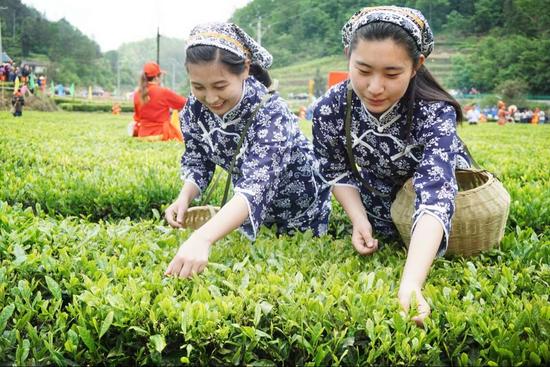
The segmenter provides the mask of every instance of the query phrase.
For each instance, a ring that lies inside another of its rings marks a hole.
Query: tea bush
[[[550,203],[548,162],[550,126],[499,126],[492,124],[460,127],[460,133],[479,163],[499,176],[512,195],[512,208],[506,235],[500,247],[471,258],[437,259],[424,290],[433,310],[424,330],[400,315],[396,295],[406,251],[391,242],[371,257],[357,256],[349,239],[349,224],[338,206],[331,219],[331,234],[316,239],[309,232],[279,237],[264,227],[253,244],[234,232],[214,246],[206,272],[188,281],[164,277],[163,272],[179,245],[191,232],[171,229],[160,219],[163,208],[179,191],[178,164],[183,145],[179,143],[146,143],[125,136],[129,115],[62,113],[28,113],[16,121],[0,115],[0,362],[21,365],[159,364],[342,365],[543,365],[549,363],[550,309],[548,299],[550,237],[548,208]],[[219,202],[221,189],[214,194],[214,201]]]

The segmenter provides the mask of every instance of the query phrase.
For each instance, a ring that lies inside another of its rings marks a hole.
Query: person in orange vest
[[[121,111],[121,107],[119,103],[114,103],[112,107],[112,114],[115,115],[119,115]]]
[[[161,74],[165,72],[161,70],[159,65],[153,62],[145,63],[142,73],[139,86],[134,96],[134,136],[141,137],[147,140],[161,140],[165,141],[174,139],[182,141],[182,136],[180,131],[170,123],[170,109],[180,110],[185,106],[187,99],[166,88],[161,86]]]

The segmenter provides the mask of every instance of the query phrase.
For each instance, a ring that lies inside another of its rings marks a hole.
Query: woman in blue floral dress
[[[333,187],[333,193],[348,215],[353,225],[352,242],[359,254],[368,255],[378,249],[378,241],[375,236],[396,237],[397,232],[390,215],[390,207],[397,192],[408,178],[412,176],[416,197],[411,240],[398,294],[399,301],[405,310],[409,309],[412,293],[418,301],[419,313],[414,320],[420,325],[431,309],[421,291],[434,258],[446,251],[457,188],[455,167],[468,168],[470,160],[456,132],[456,121],[462,119],[461,109],[457,101],[440,87],[423,64],[433,49],[433,35],[426,20],[418,10],[388,6],[384,7],[367,7],[358,12],[347,22],[342,31],[344,44],[349,63],[349,79],[336,85],[317,101],[313,118],[314,149],[320,161],[323,176]],[[350,115],[349,149],[347,145],[345,123],[348,110]],[[358,170],[351,169],[357,163]]]
[[[296,118],[277,94],[268,94],[268,88],[271,82],[267,70],[272,60],[271,55],[236,25],[227,23],[216,23],[196,27],[192,30],[186,51],[186,65],[193,92],[180,116],[181,126],[186,146],[181,162],[184,185],[177,200],[165,211],[166,220],[174,227],[180,227],[190,202],[204,191],[211,181],[216,164],[229,171],[232,159],[236,155],[235,168],[231,174],[235,194],[210,221],[194,232],[180,248],[166,270],[166,274],[185,277],[201,272],[207,264],[209,249],[214,242],[238,227],[249,239],[255,239],[260,225],[276,225],[278,232],[287,232],[312,230],[315,235],[326,233],[330,207],[330,187],[322,181],[312,146],[299,129]],[[238,151],[238,143],[247,123],[251,118],[251,125],[244,135],[242,148]]]

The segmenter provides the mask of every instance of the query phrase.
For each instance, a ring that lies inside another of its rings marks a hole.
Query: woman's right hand
[[[375,252],[378,248],[378,240],[372,236],[372,227],[366,215],[365,217],[360,219],[353,222],[352,239],[352,243],[357,252],[361,255],[369,255]]]
[[[181,228],[183,223],[185,213],[188,208],[188,200],[180,195],[165,211],[165,219],[172,227],[177,228]]]

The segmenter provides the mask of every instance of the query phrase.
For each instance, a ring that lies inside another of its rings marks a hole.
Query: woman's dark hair
[[[229,51],[212,46],[204,45],[196,45],[198,46],[189,47],[186,51],[186,64],[195,64],[206,63],[216,61],[223,63],[233,75],[240,75],[245,70],[245,59],[242,58]],[[255,64],[251,64],[249,72],[250,74],[267,87],[271,86],[272,81],[268,72],[268,71]]]
[[[463,118],[462,110],[460,105],[436,80],[423,64],[417,71],[415,76],[411,80],[404,96],[404,101],[407,106],[407,129],[405,137],[410,138],[410,132],[412,128],[412,118],[414,107],[415,100],[438,101],[444,101],[450,103],[455,109],[457,117],[457,121],[461,122]],[[384,22],[370,23],[358,29],[353,35],[350,45],[350,51],[355,49],[359,39],[381,41],[389,38],[398,44],[403,46],[412,60],[414,69],[418,66],[419,60],[421,53],[412,37],[402,28],[392,23]]]

